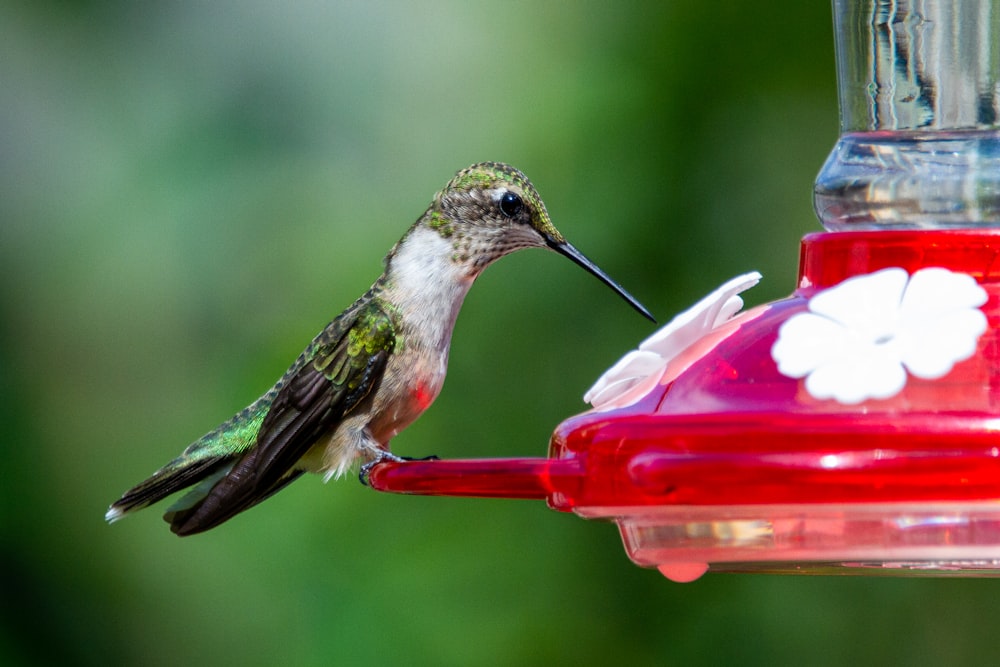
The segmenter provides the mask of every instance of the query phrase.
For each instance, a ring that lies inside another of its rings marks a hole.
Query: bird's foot
[[[422,457],[408,457],[400,456],[384,450],[379,450],[375,457],[361,466],[359,472],[359,481],[365,486],[370,486],[368,478],[372,470],[379,464],[387,461],[396,462],[426,461],[439,460],[439,456],[433,455]]]

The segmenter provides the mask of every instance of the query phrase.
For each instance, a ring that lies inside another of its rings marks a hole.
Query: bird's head
[[[476,275],[496,259],[522,248],[537,247],[549,248],[569,258],[602,281],[648,319],[654,320],[649,311],[590,260],[568,242],[552,223],[544,203],[535,188],[523,173],[507,164],[496,162],[482,162],[462,170],[436,195],[432,204],[419,223],[435,231],[452,242],[453,260],[467,266],[471,275]]]

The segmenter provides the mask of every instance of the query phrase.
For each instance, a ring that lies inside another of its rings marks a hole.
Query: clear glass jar
[[[817,178],[814,193],[815,210],[829,231],[876,229],[978,228],[1000,226],[1000,1],[834,0],[834,13],[841,136]]]

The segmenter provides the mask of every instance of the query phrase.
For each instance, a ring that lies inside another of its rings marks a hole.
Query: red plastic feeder
[[[1000,232],[899,231],[815,234],[803,240],[799,287],[790,298],[746,311],[676,357],[670,364],[685,369],[626,407],[588,412],[563,422],[552,437],[548,459],[441,461],[378,465],[370,480],[378,490],[411,493],[546,499],[552,508],[618,522],[628,555],[639,565],[656,567],[673,580],[692,580],[711,567],[712,571],[1000,573],[1000,466],[998,340],[1000,280]],[[797,314],[809,313],[809,298],[852,277],[870,275],[895,266],[912,275],[930,266],[973,277],[989,298],[980,308],[989,326],[976,340],[974,353],[937,380],[906,377],[904,386],[891,397],[868,399],[851,404],[810,396],[803,379],[782,374],[772,354],[781,326]]]
[[[735,294],[756,282],[751,275],[730,282],[616,365],[589,395],[598,408],[562,422],[552,437],[548,458],[385,463],[374,468],[369,481],[378,490],[408,493],[546,499],[551,508],[618,523],[628,557],[677,581],[693,580],[706,571],[1000,575],[1000,97],[1000,73],[988,55],[996,52],[994,3],[926,2],[918,8],[873,0],[834,0],[842,134],[814,186],[816,209],[828,232],[807,236],[802,243],[798,286],[790,297],[732,317]]]

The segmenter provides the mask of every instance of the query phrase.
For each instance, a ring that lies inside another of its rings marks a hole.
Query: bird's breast
[[[369,427],[376,439],[384,444],[395,435],[409,425],[430,406],[441,391],[446,373],[448,350],[422,350],[409,346],[390,358]]]

